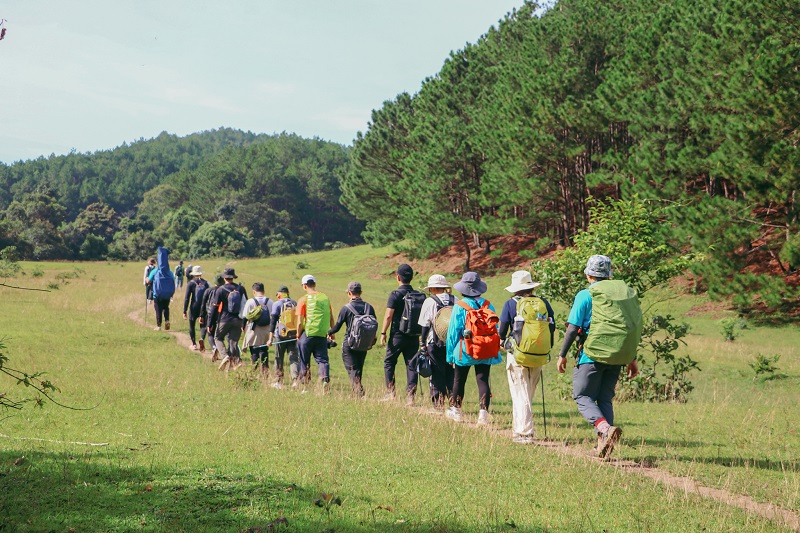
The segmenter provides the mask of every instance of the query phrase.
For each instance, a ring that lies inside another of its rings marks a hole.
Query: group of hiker
[[[497,315],[494,305],[483,297],[488,287],[477,272],[467,272],[452,286],[442,274],[430,275],[422,292],[413,288],[414,270],[404,263],[394,272],[398,286],[389,294],[383,319],[379,322],[374,306],[362,299],[362,285],[354,280],[347,287],[348,302],[335,319],[329,296],[319,291],[313,274],[301,277],[303,296],[294,301],[287,286],[279,286],[272,299],[266,295],[262,282],[252,284],[253,297],[238,282],[234,268],[225,268],[210,285],[199,266],[184,267],[181,261],[173,273],[167,265],[167,251],[159,247],[158,260],[152,260],[145,272],[145,286],[156,310],[156,329],[169,329],[169,301],[179,278],[187,277],[182,316],[188,320],[192,349],[204,351],[207,337],[213,350],[212,360],[221,360],[220,370],[239,367],[243,350],[249,350],[251,361],[274,388],[284,388],[284,363],[288,357],[291,387],[304,391],[311,382],[311,356],[318,366],[318,385],[323,394],[330,390],[330,363],[327,350],[336,345],[336,336],[343,328],[342,361],[350,379],[353,396],[364,399],[363,370],[368,351],[378,343],[384,348],[385,402],[396,399],[395,371],[401,355],[406,369],[405,402],[413,406],[420,376],[428,379],[432,409],[457,422],[463,421],[462,405],[470,369],[474,368],[479,401],[478,426],[488,425],[492,393],[489,379],[492,367],[504,363],[512,401],[512,439],[521,444],[534,443],[533,403],[535,391],[554,343],[556,327],[554,312],[549,302],[534,292],[542,283],[533,281],[528,271],[515,271],[506,290],[511,295]],[[596,456],[607,458],[621,435],[621,429],[614,425],[613,398],[622,367],[631,378],[637,374],[636,353],[643,329],[637,292],[622,281],[612,280],[611,260],[604,255],[591,256],[584,271],[589,286],[574,297],[556,367],[560,373],[566,372],[568,352],[575,342],[579,349],[573,372],[573,397],[582,416],[592,425],[597,436]],[[275,346],[274,373],[270,378],[269,348]]]

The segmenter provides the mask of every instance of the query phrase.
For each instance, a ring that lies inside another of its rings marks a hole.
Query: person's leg
[[[268,347],[262,347],[258,348],[250,347],[251,357],[251,361],[259,371],[265,379],[268,379],[269,373]]]
[[[155,298],[153,302],[156,318],[156,325],[160,328],[162,324],[164,311],[162,305],[162,300]]]
[[[491,365],[487,364],[477,364],[475,367],[476,382],[478,387],[480,408],[482,410],[488,411],[491,400],[491,392],[489,380]]]
[[[596,428],[601,421],[605,420],[604,415],[597,405],[596,400],[599,394],[602,374],[596,363],[588,363],[577,366],[573,372],[573,397],[578,407],[580,414],[591,424]]]
[[[410,363],[419,349],[419,342],[418,337],[407,337],[403,339],[402,348],[403,357],[406,368],[407,380],[406,395],[408,400],[412,401],[417,389],[419,376],[414,366]]]
[[[303,332],[297,343],[299,354],[299,378],[301,383],[307,383],[310,378],[310,347],[308,346],[310,338]]]
[[[386,354],[384,360],[384,367],[385,381],[387,392],[391,397],[395,397],[395,370],[398,360],[400,354],[399,339],[403,335],[395,333],[389,340],[386,347]]]
[[[612,401],[615,395],[615,390],[622,367],[617,365],[603,365],[598,391],[596,398],[597,407],[610,426],[614,426],[614,414]]]
[[[170,328],[170,302],[169,298],[161,300],[160,302],[163,309],[165,326],[165,330]]]
[[[274,366],[275,378],[275,383],[283,383],[283,370],[284,364],[285,344],[279,344],[275,346],[275,362]]]
[[[285,346],[285,349],[288,354],[288,358],[290,370],[290,376],[294,382],[297,380],[300,374],[300,361],[299,350],[296,342],[292,342],[281,345],[281,346]]]
[[[507,375],[512,402],[512,431],[515,436],[531,436],[534,432],[533,418],[531,405],[532,399],[529,376],[531,369],[515,365],[512,365],[507,368]]]
[[[460,366],[456,365],[454,369],[454,382],[450,402],[452,406],[460,409],[462,405],[465,385],[469,372],[470,366]]]
[[[196,339],[196,320],[193,315],[189,315],[189,332],[191,343],[194,347],[197,344]]]
[[[225,340],[232,328],[232,323],[230,321],[218,323],[216,330],[214,340],[219,356],[224,359],[226,358],[230,359],[233,354],[231,354],[228,347],[225,343]]]
[[[447,366],[445,352],[444,348],[437,348],[432,343],[427,346],[428,354],[432,362],[432,374],[430,380],[430,394],[432,403],[434,407],[439,408],[443,406],[447,392],[452,385],[452,380],[448,386],[446,382]]]
[[[326,383],[330,381],[328,352],[327,345],[327,339],[324,337],[314,337],[313,346],[314,358],[318,366],[318,375],[321,380]]]
[[[352,391],[354,396],[361,397],[363,396],[363,388],[361,385],[361,371],[363,367],[364,357],[358,357],[363,353],[365,356],[365,352],[356,352],[351,350],[347,343],[342,343],[342,358],[344,366],[348,374],[351,384]]]
[[[241,350],[239,347],[239,343],[242,333],[242,323],[241,319],[236,318],[229,320],[232,325],[228,331],[228,338],[229,350],[228,352],[237,365],[241,363]]]

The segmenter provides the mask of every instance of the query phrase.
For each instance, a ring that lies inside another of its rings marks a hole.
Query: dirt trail
[[[567,443],[541,440],[536,442],[537,445],[549,448],[558,453],[597,462],[645,476],[658,482],[683,491],[687,494],[696,494],[728,505],[737,507],[747,512],[772,520],[782,527],[787,527],[800,532],[800,513],[769,503],[759,502],[747,496],[733,493],[725,490],[712,488],[704,486],[689,477],[677,476],[655,467],[648,467],[630,460],[612,459],[605,461],[589,456],[585,447],[571,446]]]
[[[186,329],[188,325],[188,321],[183,319],[182,314],[175,313],[171,318],[177,318],[179,319],[170,321],[172,329],[168,331],[162,330],[162,332],[172,335],[177,341],[179,345],[191,351],[192,342],[188,334],[180,331],[176,331],[176,326],[182,329]],[[152,310],[148,309],[148,322],[143,319],[141,310],[133,311],[128,314],[128,318],[140,325],[151,329],[155,327],[155,320]],[[211,361],[211,347],[207,343],[205,352],[194,351],[199,355]],[[198,335],[199,333],[199,323],[198,325]]]
[[[612,459],[601,463],[606,465],[639,474],[689,494],[696,494],[728,505],[737,507],[747,512],[772,520],[782,527],[787,527],[800,532],[800,513],[772,504],[759,502],[747,496],[733,493],[725,490],[706,487],[688,477],[676,476],[658,468],[645,466],[630,460]],[[602,462],[598,459],[591,458],[583,447],[572,446],[568,443],[540,440],[535,444],[550,449],[557,453],[585,459],[584,460]],[[179,345],[191,351],[191,341],[188,334],[171,329],[165,332],[175,337]],[[127,317],[143,327],[154,327],[154,321],[145,324],[140,311],[132,311]],[[186,323],[180,314],[178,321],[170,321],[173,326],[183,327]],[[208,346],[205,352],[194,352],[209,360],[212,357]]]

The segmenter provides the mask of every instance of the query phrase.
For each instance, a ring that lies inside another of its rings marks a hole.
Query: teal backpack
[[[642,314],[636,290],[628,286],[623,280],[604,280],[593,284],[588,289],[592,297],[592,318],[587,338],[583,348],[585,354],[594,361],[611,365],[627,365],[635,359],[642,332]]]

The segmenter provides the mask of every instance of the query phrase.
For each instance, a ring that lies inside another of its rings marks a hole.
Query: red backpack
[[[462,338],[461,344],[466,342],[466,353],[474,359],[479,360],[494,358],[498,356],[501,342],[497,327],[499,319],[495,312],[489,309],[489,301],[485,299],[483,304],[478,310],[459,300],[456,303],[466,310],[465,331],[471,332],[470,336]],[[459,345],[461,358],[463,353],[462,345]]]

